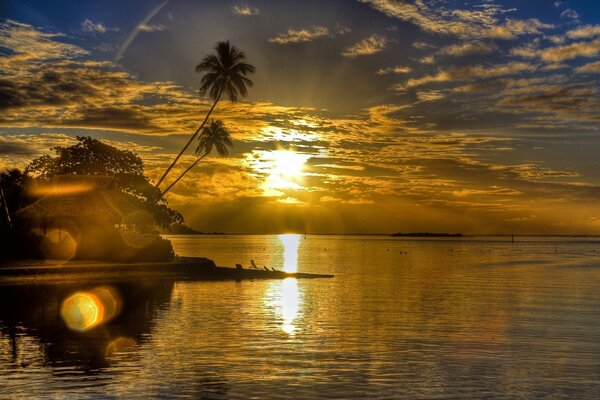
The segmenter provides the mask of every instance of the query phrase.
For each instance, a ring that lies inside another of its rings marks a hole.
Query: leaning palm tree
[[[212,119],[212,120],[209,126],[204,128],[198,139],[198,145],[196,151],[197,159],[172,183],[162,192],[158,200],[159,200],[192,169],[205,157],[214,149],[215,149],[220,156],[228,156],[229,152],[228,147],[232,147],[233,145],[229,131],[225,127],[222,121]]]
[[[247,96],[247,87],[253,85],[253,82],[246,76],[255,72],[255,67],[247,62],[245,54],[234,46],[230,45],[229,41],[224,42],[218,42],[215,48],[216,54],[207,55],[196,67],[196,72],[204,74],[201,80],[201,85],[198,91],[202,97],[206,94],[213,99],[213,103],[202,123],[190,138],[186,144],[163,174],[156,186],[158,188],[175,165],[201,131],[215,107],[224,94],[232,102],[237,101],[239,96]]]

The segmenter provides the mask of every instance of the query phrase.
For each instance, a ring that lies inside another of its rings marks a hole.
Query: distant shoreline
[[[396,237],[464,237],[462,233],[441,233],[419,232],[405,233],[397,232],[399,233],[394,233],[389,236]]]
[[[507,237],[509,238],[513,236],[516,238],[521,237],[559,237],[582,238],[591,237],[600,238],[600,234],[513,234],[474,233],[472,234],[458,234],[461,236],[444,236],[447,235],[457,235],[455,234],[435,234],[427,236],[419,236],[412,234],[403,234],[399,235],[395,233],[288,233],[242,233],[236,232],[232,233],[222,232],[210,232],[184,233],[162,232],[161,235],[172,236],[194,236],[209,235],[232,236],[254,235],[267,236],[273,236],[291,234],[295,234],[303,236],[372,236],[395,237],[457,237],[461,238],[484,237]]]

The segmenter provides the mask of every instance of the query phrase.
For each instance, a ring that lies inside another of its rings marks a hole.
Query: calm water
[[[0,286],[0,398],[258,398],[459,398],[600,398],[600,242],[589,239],[553,239],[531,238],[511,244],[505,237],[452,240],[411,240],[381,237],[300,236],[205,236],[171,238],[179,254],[211,257],[220,265],[248,264],[251,257],[257,264],[298,271],[334,273],[334,279],[201,282],[118,282],[111,285],[122,301],[122,312],[112,320],[82,333],[67,329],[60,312],[63,301],[74,292],[92,287],[72,282],[48,285]]]

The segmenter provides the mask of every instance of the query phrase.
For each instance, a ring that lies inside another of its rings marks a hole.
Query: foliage
[[[196,67],[196,72],[204,74],[201,80],[201,85],[199,89],[200,95],[208,94],[214,100],[213,104],[207,113],[203,121],[170,165],[165,171],[156,185],[157,189],[169,173],[194,140],[202,130],[221,97],[224,93],[231,101],[237,101],[238,96],[246,96],[247,92],[247,86],[252,86],[253,82],[246,76],[255,72],[255,67],[247,62],[245,54],[234,46],[230,45],[229,41],[218,42],[215,48],[216,54],[207,55]],[[181,175],[177,180],[170,185],[163,193],[164,194],[181,179]]]
[[[206,126],[198,139],[198,145],[195,153],[200,156],[203,155],[208,155],[214,147],[218,154],[222,156],[228,156],[229,152],[227,147],[232,147],[233,145],[229,131],[225,128],[224,123],[220,120],[216,120],[212,119],[211,123],[207,128]]]
[[[221,156],[228,156],[229,152],[228,148],[233,146],[229,132],[225,127],[222,121],[213,119],[211,123],[207,128],[206,126],[198,139],[199,143],[196,150],[198,158],[181,173],[178,178],[167,187],[161,194],[161,199],[175,185],[192,169],[215,148]]]
[[[157,202],[161,192],[153,186],[144,174],[144,167],[142,159],[131,151],[116,148],[91,137],[77,137],[77,143],[67,147],[56,147],[52,148],[56,155],[45,155],[33,160],[26,169],[25,173],[43,181],[50,181],[57,175],[96,175],[115,176],[117,189],[128,195],[131,200],[154,217],[156,224],[163,226],[184,222],[181,214],[167,207],[165,199]]]
[[[196,72],[205,74],[201,80],[201,84],[199,91],[202,96],[208,93],[212,99],[218,99],[223,93],[232,101],[237,101],[238,96],[247,96],[247,86],[252,86],[253,82],[246,76],[253,73],[257,69],[252,65],[247,63],[245,53],[230,45],[229,41],[218,42],[215,48],[216,54],[207,55],[196,67]]]

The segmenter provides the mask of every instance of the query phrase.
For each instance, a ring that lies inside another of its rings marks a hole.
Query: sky
[[[594,1],[407,0],[249,1],[19,1],[3,0],[0,5],[0,169],[21,167],[56,146],[73,144],[75,136],[88,135],[136,152],[144,160],[147,174],[156,181],[205,116],[211,101],[198,95],[200,76],[194,68],[218,41],[230,40],[256,68],[248,97],[237,102],[221,101],[212,115],[230,130],[234,144],[229,157],[211,156],[201,161],[166,197],[192,227],[206,232],[259,233],[381,233],[422,231],[439,232],[490,233],[600,234],[600,4]],[[174,170],[171,180],[196,159],[191,150]]]

